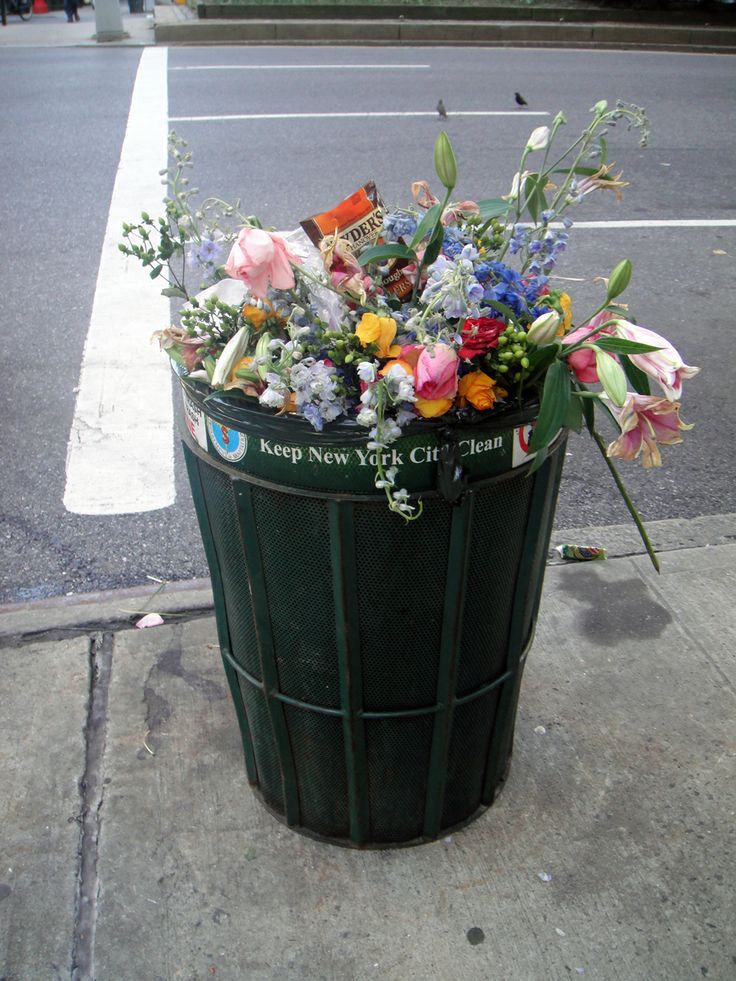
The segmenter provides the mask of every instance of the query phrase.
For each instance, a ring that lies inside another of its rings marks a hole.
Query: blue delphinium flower
[[[295,394],[297,411],[318,431],[322,430],[324,423],[333,421],[345,412],[345,401],[336,391],[338,377],[334,366],[309,358],[294,365],[291,370],[290,377],[291,387]]]
[[[193,260],[200,265],[215,265],[221,252],[221,245],[212,239],[204,238],[199,244],[194,253]]]
[[[385,215],[383,220],[384,236],[385,242],[396,242],[401,238],[408,240],[412,239],[417,229],[417,219],[415,215],[409,212],[401,211],[396,211]]]

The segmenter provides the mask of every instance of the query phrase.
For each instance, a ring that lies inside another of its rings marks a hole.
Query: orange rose
[[[475,371],[462,376],[458,384],[459,404],[461,408],[468,402],[475,408],[482,411],[492,408],[497,398],[505,396],[509,393],[497,386],[497,383],[482,371]]]
[[[453,406],[453,400],[445,398],[431,399],[417,398],[414,404],[416,410],[423,418],[431,418],[443,415]]]

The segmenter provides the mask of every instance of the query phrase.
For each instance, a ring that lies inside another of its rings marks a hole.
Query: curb
[[[66,638],[83,632],[134,630],[135,621],[146,612],[158,612],[164,617],[190,619],[214,615],[214,601],[209,579],[193,579],[93,593],[56,597],[24,603],[0,605],[0,648],[25,645],[34,642]],[[687,519],[669,519],[647,523],[647,528],[657,553],[732,545],[736,544],[736,514],[724,514]],[[593,545],[605,548],[609,560],[646,554],[634,526],[628,523],[553,530],[548,565],[570,565],[574,564],[560,559],[554,548],[559,544]]]
[[[201,20],[169,16],[167,7],[156,9],[155,40],[157,44],[177,45],[194,44],[260,44],[389,45],[561,47],[632,49],[736,53],[736,27],[637,23],[550,22],[513,20],[493,21],[335,18],[329,20],[300,18],[223,19],[207,18]]]

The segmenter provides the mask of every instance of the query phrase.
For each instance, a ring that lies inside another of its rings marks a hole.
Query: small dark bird
[[[447,112],[443,101],[441,97],[437,105],[437,110],[440,118],[447,118]]]
[[[514,95],[516,103],[519,107],[523,107],[528,105],[527,101],[524,98],[520,93],[516,92],[515,91]]]

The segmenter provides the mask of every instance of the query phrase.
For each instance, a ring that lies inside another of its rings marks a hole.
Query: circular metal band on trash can
[[[219,642],[243,741],[248,776],[262,801],[277,817],[295,830],[339,844],[360,847],[387,847],[431,841],[472,819],[491,804],[507,774],[524,660],[533,635],[567,434],[559,434],[544,463],[531,475],[529,462],[506,472],[466,479],[453,504],[431,485],[412,493],[423,498],[424,514],[409,525],[387,510],[383,493],[286,485],[280,475],[294,473],[291,461],[274,478],[245,471],[242,460],[220,459],[187,417],[183,441],[192,492],[212,578]],[[297,445],[292,418],[267,416],[268,433],[282,426],[284,445]],[[258,417],[237,421],[235,408],[224,419],[247,428],[249,438],[259,438]],[[210,405],[199,403],[209,420]]]

